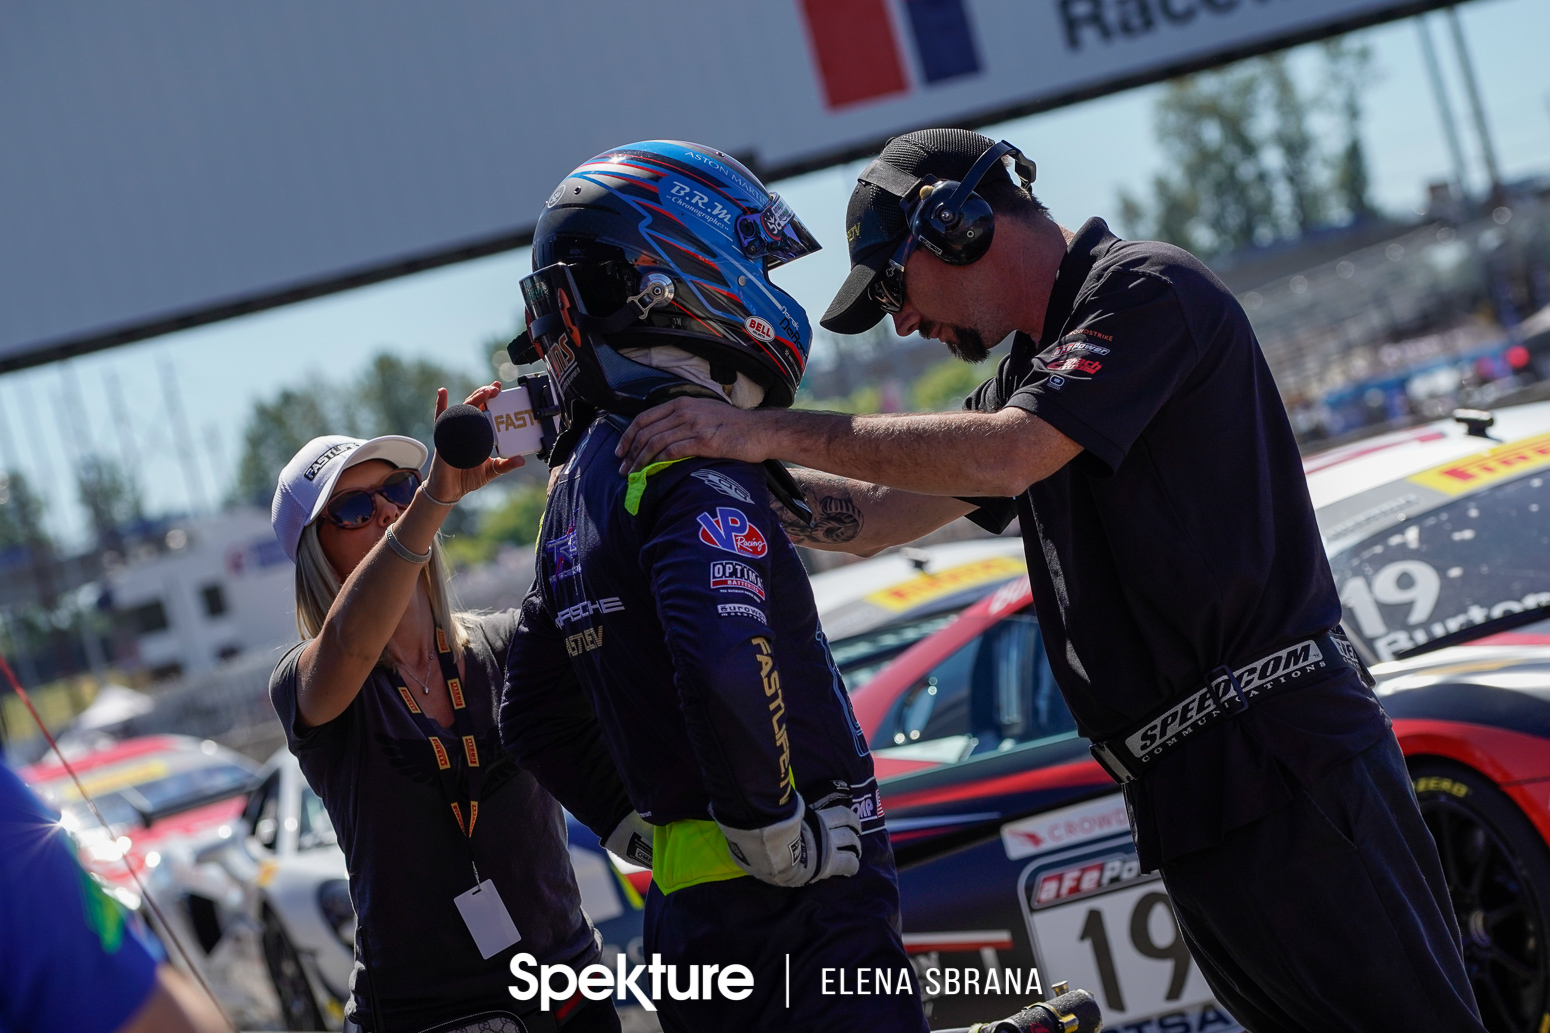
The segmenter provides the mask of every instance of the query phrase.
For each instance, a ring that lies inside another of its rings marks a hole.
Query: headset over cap
[[[846,233],[852,269],[819,323],[827,329],[840,334],[863,333],[881,320],[887,310],[882,301],[892,293],[895,307],[902,302],[902,264],[916,243],[948,264],[971,264],[986,253],[994,234],[994,217],[989,205],[976,191],[981,184],[995,181],[1010,182],[1005,163],[1010,162],[1026,191],[1036,177],[1036,166],[1011,145],[962,129],[926,129],[893,138],[859,176],[846,212]]]

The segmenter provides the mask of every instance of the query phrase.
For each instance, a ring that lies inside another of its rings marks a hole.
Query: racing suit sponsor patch
[[[737,561],[716,561],[711,562],[709,587],[724,592],[740,592],[763,602],[766,597],[764,582],[758,571],[747,564]]]
[[[590,627],[569,636],[565,640],[565,645],[569,656],[574,657],[601,647],[604,628]]]
[[[544,546],[551,564],[550,583],[554,584],[558,579],[580,575],[581,570],[576,542],[576,531],[573,527],[564,534],[546,542]]]
[[[751,639],[759,669],[765,695],[769,699],[768,708],[771,714],[771,724],[775,742],[779,752],[780,785],[783,791],[779,803],[783,805],[788,802],[794,789],[790,766],[791,760],[791,749],[785,721],[785,705],[780,686],[780,678],[769,641],[760,635]]]
[[[588,599],[559,611],[555,617],[558,624],[572,623],[599,614],[621,612],[626,608],[618,596],[608,596],[594,601]]]
[[[764,613],[757,608],[749,605],[734,603],[717,604],[717,613],[723,617],[745,617],[753,619],[767,625],[768,621]]]
[[[741,484],[721,472],[707,469],[693,471],[691,476],[701,481],[718,492],[748,504],[752,505],[754,500]]]
[[[762,532],[752,524],[741,510],[729,507],[718,507],[713,515],[708,512],[700,514],[697,519],[700,528],[699,537],[704,544],[736,554],[759,558],[767,554],[768,544]]]

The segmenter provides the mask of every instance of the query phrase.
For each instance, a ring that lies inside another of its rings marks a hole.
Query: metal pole
[[[133,426],[125,402],[122,385],[115,369],[107,365],[103,371],[104,385],[106,389],[119,442],[121,460],[130,476],[138,478],[140,459]]]
[[[1493,203],[1500,204],[1503,200],[1500,174],[1495,151],[1479,90],[1477,80],[1456,7],[1449,6],[1447,13],[1459,62],[1471,107],[1479,142],[1491,185]]]
[[[170,360],[164,356],[159,361],[162,391],[172,428],[188,494],[191,513],[197,514],[207,510],[204,485],[197,466],[197,459],[178,390],[175,371]]]
[[[1459,204],[1466,200],[1467,170],[1454,115],[1442,76],[1433,41],[1425,15],[1420,15],[1415,20],[1421,43],[1424,60],[1433,91],[1453,167],[1453,187]]]

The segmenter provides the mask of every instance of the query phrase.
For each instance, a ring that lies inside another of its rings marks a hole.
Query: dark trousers
[[[797,889],[779,888],[748,877],[687,887],[664,896],[654,883],[647,901],[644,934],[645,954],[662,954],[662,962],[679,966],[744,964],[754,975],[753,993],[745,1000],[680,1001],[672,999],[664,982],[659,1018],[666,1033],[744,1033],[801,1031],[805,1033],[926,1033],[925,1018],[899,930],[897,880],[885,831],[864,836],[862,869],[853,877],[832,878]],[[857,995],[857,970],[865,969],[868,993]],[[883,992],[873,970],[889,973],[888,992]],[[908,986],[900,988],[902,972],[908,972]]]
[[[1229,834],[1219,845],[1163,864],[1163,877],[1188,946],[1219,1001],[1252,1033],[1323,1031],[1484,1033],[1460,952],[1460,936],[1434,842],[1421,817],[1399,746],[1391,734],[1327,774],[1281,809]]]
[[[551,1012],[531,1011],[519,1017],[527,1033],[552,1033],[557,1029],[567,1033],[620,1033],[621,1026],[619,1017],[611,1001],[593,1002],[579,997],[556,1011],[565,1013],[563,1019]],[[453,1009],[465,1015],[488,1013],[514,1013],[508,1004],[498,1001],[493,1008]],[[413,1033],[420,1033],[421,1028],[436,1031],[459,1028],[468,1024],[459,1019],[453,1019],[427,1027],[412,1027]],[[360,1025],[351,1018],[345,1018],[342,1033],[372,1033],[373,1027]],[[503,1028],[499,1020],[486,1020],[477,1027],[497,1032]]]

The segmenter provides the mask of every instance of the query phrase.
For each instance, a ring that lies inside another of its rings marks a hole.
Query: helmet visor
[[[821,246],[780,195],[772,191],[764,208],[756,214],[746,214],[737,221],[737,233],[744,255],[750,258],[765,258],[766,268],[773,268],[820,250]]]

